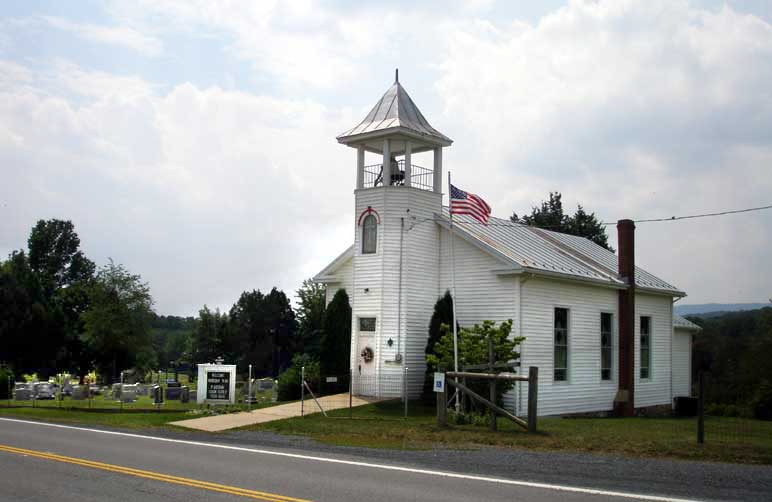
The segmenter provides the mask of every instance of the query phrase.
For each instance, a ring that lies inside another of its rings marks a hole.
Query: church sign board
[[[197,403],[224,404],[235,404],[236,365],[216,364],[198,364]]]

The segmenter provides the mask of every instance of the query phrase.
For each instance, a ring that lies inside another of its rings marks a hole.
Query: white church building
[[[402,396],[402,374],[407,374],[405,386],[411,398],[421,394],[429,323],[436,300],[451,288],[450,238],[454,240],[457,319],[461,328],[488,320],[513,320],[512,336],[525,336],[521,349],[521,368],[539,367],[539,415],[613,411],[630,415],[634,409],[670,406],[676,396],[691,395],[691,337],[698,327],[673,314],[673,303],[686,293],[634,264],[634,222],[627,220],[619,221],[619,256],[586,239],[493,218],[486,226],[467,216],[454,216],[451,234],[447,207],[443,203],[443,151],[453,141],[430,125],[397,79],[358,126],[338,136],[337,141],[356,150],[354,243],[315,276],[315,280],[326,285],[328,303],[339,288],[347,290],[352,308],[351,367],[357,392],[385,397]],[[517,387],[504,398],[506,406],[518,413],[526,409],[527,390]],[[412,156],[421,153],[433,160],[431,168],[413,165]],[[376,382],[375,386],[357,386],[357,378]],[[374,166],[365,160],[377,155]]]

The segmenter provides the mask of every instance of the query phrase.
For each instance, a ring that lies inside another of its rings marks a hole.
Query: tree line
[[[41,380],[63,372],[82,377],[94,370],[104,384],[119,381],[121,371],[129,369],[140,375],[159,369],[181,369],[194,373],[196,363],[214,362],[217,357],[236,364],[239,372],[246,373],[248,365],[253,365],[254,375],[275,377],[290,366],[294,356],[303,354],[310,360],[321,361],[328,368],[348,367],[351,321],[350,305],[344,290],[336,297],[327,313],[324,287],[307,278],[297,292],[298,302],[294,310],[288,295],[274,286],[267,294],[257,290],[243,292],[227,313],[203,305],[196,317],[158,316],[153,309],[153,301],[149,286],[142,278],[111,260],[99,269],[80,249],[80,240],[71,221],[40,220],[31,230],[26,249],[12,252],[6,261],[0,261],[0,362],[17,376],[35,373]]]
[[[702,327],[702,331],[694,335],[693,364],[693,381],[697,382],[698,372],[707,372],[706,399],[709,414],[720,414],[753,416],[761,419],[772,420],[772,367],[769,363],[772,358],[772,306],[756,310],[726,313],[710,317],[687,316]]]

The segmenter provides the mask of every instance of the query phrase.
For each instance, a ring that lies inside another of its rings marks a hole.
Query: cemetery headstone
[[[153,403],[157,405],[163,404],[163,391],[160,385],[154,385],[151,390],[151,396],[153,399]]]
[[[137,384],[123,384],[121,389],[120,398],[122,402],[126,403],[130,403],[136,401],[137,393]]]
[[[259,391],[265,391],[272,390],[273,388],[273,379],[269,378],[262,378],[264,379],[259,379],[257,382],[257,386]]]
[[[71,396],[73,400],[83,400],[87,398],[88,386],[82,385],[72,385],[72,391]]]
[[[27,383],[21,382],[16,382],[14,389],[14,399],[17,401],[26,401],[32,399],[32,391]]]
[[[181,392],[181,384],[174,380],[167,380],[166,397],[167,400],[179,400]]]

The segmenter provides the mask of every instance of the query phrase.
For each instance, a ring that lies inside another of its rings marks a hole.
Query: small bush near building
[[[765,381],[757,388],[752,404],[753,414],[755,418],[762,420],[772,420],[772,383]]]
[[[315,389],[318,385],[320,372],[319,366],[319,362],[313,359],[308,354],[298,354],[293,357],[291,366],[278,376],[278,382],[277,397],[279,401],[288,401],[300,399],[301,395],[301,370],[305,366],[305,378],[311,387]]]
[[[13,374],[8,369],[4,368],[0,368],[0,399],[8,399],[12,396],[10,394],[13,383]]]

